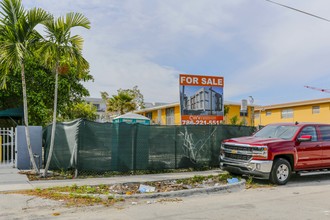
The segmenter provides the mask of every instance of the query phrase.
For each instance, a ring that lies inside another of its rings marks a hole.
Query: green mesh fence
[[[79,126],[82,120],[78,120],[71,122],[67,123],[63,123],[57,124],[56,128],[54,146],[54,150],[52,155],[52,159],[50,165],[50,169],[59,169],[67,170],[76,167],[77,162],[78,136]],[[44,162],[46,162],[49,153],[51,130],[52,126],[50,125],[44,129],[43,133],[44,153]]]
[[[58,123],[56,129],[54,151],[49,169],[58,170],[67,170],[72,169],[77,170],[79,174],[88,173],[100,173],[108,171],[115,171],[156,170],[190,168],[200,168],[206,166],[217,167],[219,163],[218,157],[221,143],[224,139],[243,136],[249,136],[255,131],[255,127],[222,125],[213,125],[195,126],[191,125],[183,126],[166,126],[133,124],[119,123],[121,124],[103,123],[98,123],[85,120],[79,120],[68,123]],[[45,161],[47,160],[50,142],[51,126],[47,126],[44,130]]]

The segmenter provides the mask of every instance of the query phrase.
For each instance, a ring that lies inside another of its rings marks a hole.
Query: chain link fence
[[[74,170],[80,175],[90,175],[116,171],[121,172],[125,172],[142,170],[151,171],[174,169],[211,167],[218,167],[219,163],[218,157],[222,140],[233,137],[248,136],[255,132],[255,127],[223,125],[205,125],[170,126],[131,124],[122,123],[118,124],[108,123],[99,123],[86,120],[78,120],[68,123],[57,123],[54,149],[50,166],[51,170]],[[49,150],[51,129],[51,125],[44,129],[43,137],[44,141],[44,161],[46,161]]]

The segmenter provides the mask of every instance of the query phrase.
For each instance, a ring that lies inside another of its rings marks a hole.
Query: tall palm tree
[[[53,19],[45,22],[46,39],[42,44],[39,51],[46,65],[53,69],[55,76],[54,103],[53,117],[50,146],[47,160],[43,176],[47,176],[47,172],[49,167],[53,152],[54,146],[56,124],[57,110],[58,86],[58,79],[59,73],[65,74],[70,66],[73,65],[77,67],[78,74],[83,71],[89,68],[89,65],[82,55],[83,39],[81,36],[77,35],[71,36],[71,29],[75,27],[82,27],[88,29],[90,28],[90,21],[83,15],[79,13],[75,13],[71,12],[57,19]]]
[[[2,0],[0,4],[0,10],[1,8],[0,17],[0,58],[1,66],[6,70],[5,73],[9,74],[11,71],[20,70],[21,74],[22,85],[23,101],[24,119],[26,138],[27,146],[32,166],[36,173],[39,172],[34,159],[30,141],[30,134],[28,125],[28,115],[27,100],[25,74],[25,58],[32,55],[32,49],[41,37],[39,33],[35,29],[36,26],[46,21],[50,18],[49,14],[45,11],[39,8],[34,8],[29,10],[25,10],[20,0]]]

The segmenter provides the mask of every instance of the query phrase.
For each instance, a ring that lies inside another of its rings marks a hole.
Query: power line
[[[282,4],[269,0],[265,0],[265,1],[281,6],[295,11],[311,16],[325,21],[330,22],[330,20],[316,15],[300,10],[286,5]]]

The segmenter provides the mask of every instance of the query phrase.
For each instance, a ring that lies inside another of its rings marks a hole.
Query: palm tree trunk
[[[58,61],[56,64],[55,77],[55,81],[54,98],[54,102],[53,119],[52,125],[51,138],[50,147],[48,155],[47,162],[45,167],[43,176],[46,177],[51,160],[53,152],[54,147],[55,135],[56,127],[57,109],[58,90]]]
[[[29,154],[33,169],[37,174],[39,173],[34,157],[31,146],[30,137],[29,127],[28,122],[28,114],[27,101],[26,86],[25,75],[25,71],[24,64],[21,64],[21,73],[22,83],[23,101],[24,120],[26,137],[27,146]]]

